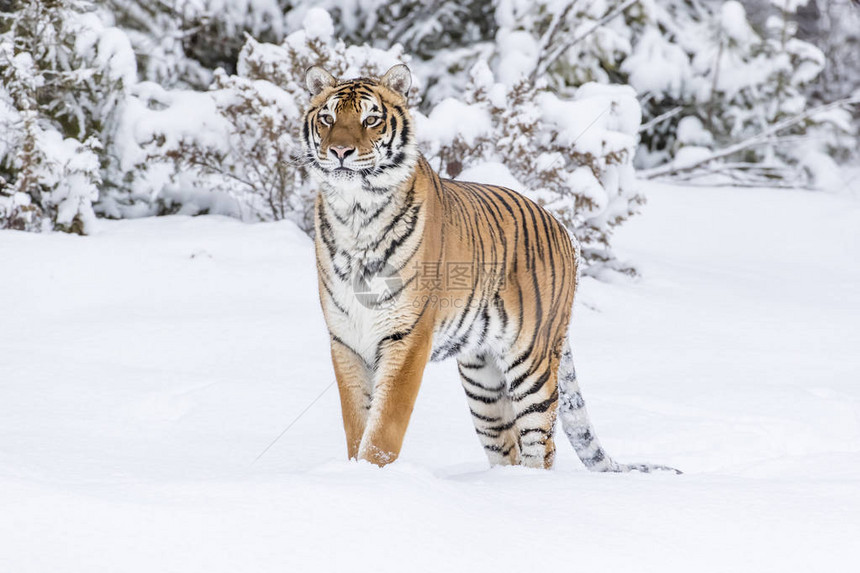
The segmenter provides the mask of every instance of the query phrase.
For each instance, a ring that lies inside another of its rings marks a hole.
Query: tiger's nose
[[[355,151],[355,147],[339,146],[330,146],[329,150],[334,152],[335,156],[342,160],[346,158],[347,156]]]

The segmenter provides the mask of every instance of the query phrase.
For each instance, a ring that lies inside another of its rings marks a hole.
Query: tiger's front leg
[[[369,415],[358,453],[359,458],[381,466],[391,463],[398,457],[422,379],[423,373],[431,351],[432,337],[431,331],[426,328],[415,328],[403,338],[390,338],[380,343],[378,364]]]
[[[359,447],[366,427],[371,405],[371,399],[372,381],[370,371],[364,360],[351,349],[332,336],[331,345],[331,354],[339,391],[342,411],[342,416],[347,445],[348,457],[353,460],[358,457]]]

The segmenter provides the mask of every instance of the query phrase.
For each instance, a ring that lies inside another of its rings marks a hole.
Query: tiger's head
[[[319,179],[332,185],[363,179],[375,186],[391,185],[406,179],[412,171],[417,155],[412,119],[407,107],[407,93],[411,85],[411,73],[407,66],[400,64],[394,66],[380,78],[361,78],[350,80],[339,80],[320,66],[310,67],[306,74],[306,84],[311,96],[310,105],[304,116],[301,137],[307,162],[313,174]]]

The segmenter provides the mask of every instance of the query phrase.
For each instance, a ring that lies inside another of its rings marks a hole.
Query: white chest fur
[[[388,249],[392,242],[405,234],[404,227],[417,222],[401,220],[404,209],[403,198],[395,193],[381,193],[349,181],[335,186],[325,185],[322,191],[320,219],[323,229],[317,232],[319,269],[326,286],[322,293],[322,302],[330,332],[360,355],[368,365],[375,365],[380,342],[396,330],[406,314],[396,307],[404,301],[396,299],[379,307],[376,303],[389,292],[395,292],[404,278],[393,271],[392,265],[398,265],[404,255],[397,250]],[[403,253],[413,251],[404,245]]]

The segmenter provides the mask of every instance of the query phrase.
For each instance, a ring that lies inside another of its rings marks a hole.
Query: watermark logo
[[[359,304],[369,309],[382,309],[391,308],[404,294],[411,297],[413,305],[423,306],[429,304],[436,306],[462,308],[468,298],[467,293],[483,287],[489,287],[496,291],[504,290],[506,281],[503,263],[444,262],[420,262],[408,269],[406,278],[402,277],[398,271],[386,263],[372,264],[366,265],[358,269],[353,280],[353,290]]]
[[[353,288],[357,301],[363,306],[369,309],[382,309],[392,307],[403,290],[403,281],[398,272],[388,264],[368,265],[360,268],[356,274],[353,283]]]

